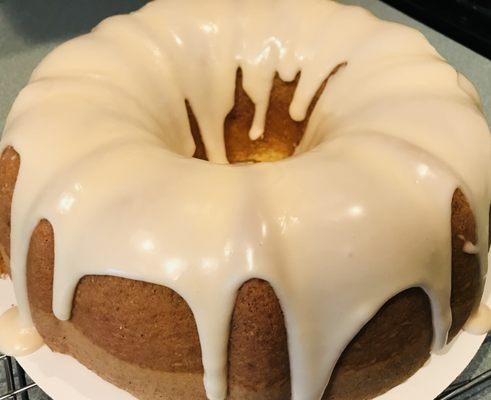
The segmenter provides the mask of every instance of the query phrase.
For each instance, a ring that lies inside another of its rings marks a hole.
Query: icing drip
[[[464,243],[463,250],[464,252],[468,254],[479,254],[479,248],[471,242],[467,241]]]
[[[43,344],[43,340],[35,328],[32,324],[23,322],[17,307],[12,307],[0,316],[0,353],[6,354],[12,356],[21,356],[29,354],[40,348]]]
[[[407,288],[420,286],[428,293],[433,313],[435,350],[444,346],[451,322],[450,299],[451,253],[450,208],[453,191],[459,186],[470,201],[477,222],[479,255],[484,278],[486,271],[487,216],[490,202],[490,138],[477,95],[471,84],[447,65],[420,33],[400,25],[380,21],[362,9],[319,0],[241,1],[223,0],[153,1],[135,14],[109,18],[88,35],[69,41],[50,54],[33,73],[30,83],[15,102],[6,124],[2,146],[14,146],[22,160],[12,206],[11,258],[12,276],[19,307],[24,316],[30,316],[26,285],[26,258],[31,232],[42,217],[50,221],[55,233],[55,257],[53,311],[60,320],[69,320],[76,283],[85,275],[113,275],[164,285],[182,295],[195,315],[202,350],[207,396],[214,400],[225,399],[228,332],[236,291],[250,277],[269,281],[282,304],[288,335],[293,400],[319,400],[342,350],[388,299]],[[294,120],[302,120],[318,88],[338,65],[345,66],[331,78],[312,115],[306,132],[293,157],[274,163],[227,165],[223,133],[224,119],[233,106],[236,71],[242,69],[243,87],[257,108],[249,137],[261,137],[273,77],[277,71],[282,80],[292,80],[301,73],[289,113]],[[196,116],[210,163],[190,158],[195,148],[186,111],[186,100]]]
[[[478,246],[477,246],[470,241],[467,241],[464,236],[465,235],[458,235],[458,236],[464,243],[462,249],[462,251],[468,254],[474,254],[472,255],[479,254],[479,250]]]
[[[481,304],[478,309],[466,324],[464,329],[468,332],[474,334],[481,335],[486,334],[491,331],[491,310],[486,304]]]

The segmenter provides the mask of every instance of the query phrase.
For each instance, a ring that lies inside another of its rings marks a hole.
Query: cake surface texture
[[[433,350],[443,349],[473,317],[473,328],[491,323],[479,309],[487,271],[491,190],[491,139],[478,94],[472,84],[446,62],[417,30],[377,19],[366,10],[326,0],[155,0],[134,13],[108,18],[89,33],[60,45],[42,61],[16,100],[7,119],[0,149],[0,273],[12,278],[22,324],[34,326],[50,349],[71,355],[105,379],[144,400],[238,399],[243,400],[369,400],[403,382],[425,363]]]

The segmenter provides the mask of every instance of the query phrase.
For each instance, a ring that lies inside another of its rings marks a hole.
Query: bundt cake
[[[54,351],[69,354],[107,380],[142,399],[339,400],[371,399],[404,381],[424,364],[433,349],[440,349],[458,333],[480,305],[487,265],[491,170],[491,140],[478,95],[472,84],[445,62],[418,31],[377,19],[365,10],[327,0],[155,0],[133,14],[107,18],[94,31],[59,46],[37,68],[9,114],[1,144],[0,175],[0,237],[3,273],[11,276],[23,324],[33,324],[46,344]],[[15,323],[4,329],[15,336]]]

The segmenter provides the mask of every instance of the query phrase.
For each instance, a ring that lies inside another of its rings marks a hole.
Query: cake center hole
[[[256,140],[250,140],[249,132],[253,122],[255,110],[255,106],[243,87],[242,70],[238,70],[236,75],[235,96],[234,106],[225,119],[224,126],[225,143],[227,159],[231,163],[258,162],[271,162],[291,157],[303,137],[311,115],[328,81],[340,68],[347,64],[343,63],[337,66],[322,83],[315,94],[308,108],[306,118],[302,121],[295,121],[290,117],[289,108],[300,78],[300,72],[292,82],[284,82],[276,73],[270,95],[263,136]],[[190,104],[187,100],[186,106],[192,134],[196,145],[196,151],[192,157],[207,160],[206,149],[203,142],[198,122]]]

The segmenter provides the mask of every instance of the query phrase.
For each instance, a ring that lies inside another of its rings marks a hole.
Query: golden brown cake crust
[[[7,147],[2,153],[0,157],[0,256],[0,276],[7,274],[10,274],[9,265],[10,239],[10,219],[12,198],[20,164],[19,155],[11,147]]]
[[[232,318],[229,342],[229,368],[228,372],[230,397],[234,399],[258,400],[265,399],[286,399],[290,397],[290,386],[289,379],[290,375],[287,342],[287,334],[280,304],[271,286],[263,280],[253,279],[244,284],[239,290]]]
[[[451,308],[452,312],[452,325],[449,335],[449,340],[453,339],[461,329],[474,309],[479,305],[482,291],[481,275],[478,255],[468,254],[463,251],[465,240],[477,244],[476,224],[469,204],[461,190],[457,189],[454,194],[452,204],[452,267],[453,271],[452,276]]]
[[[29,249],[27,278],[29,299],[35,324],[47,344],[54,350],[71,355],[109,381],[143,399],[205,399],[202,377],[203,372],[199,339],[191,310],[178,294],[162,286],[109,276],[86,276],[79,283],[74,299],[71,321],[65,322],[57,321],[52,312],[52,292],[54,253],[54,232],[48,220],[41,220],[33,233]],[[423,365],[429,355],[432,336],[431,313],[427,296],[421,289],[411,288],[390,299],[347,347],[337,363],[333,376],[323,398],[331,400],[354,400],[369,399],[402,382]],[[239,289],[231,323],[229,346],[229,398],[245,400],[284,400],[290,397],[290,373],[288,359],[287,336],[281,307],[270,284],[254,278]],[[298,123],[279,124],[273,116],[290,101],[295,85],[276,79],[272,96],[274,113],[268,112],[268,120],[264,143],[243,145],[248,110],[241,113],[240,104],[247,104],[247,96],[238,84],[236,96],[238,107],[227,119],[227,155],[234,161],[259,160],[290,155],[299,139]],[[460,330],[480,298],[481,286],[477,255],[464,254],[462,237],[475,243],[476,237],[474,216],[461,190],[456,190],[452,202],[451,226],[452,230],[452,308],[453,317],[452,336]],[[9,254],[10,210],[13,190],[21,159],[10,146],[0,157],[0,242],[5,254]],[[191,125],[199,135],[199,128],[191,116]],[[243,138],[234,142],[230,138],[240,134]],[[8,265],[0,265],[1,271],[8,272]],[[281,143],[280,148],[273,148],[274,143]]]
[[[345,400],[370,398],[383,393],[413,374],[424,364],[430,355],[432,336],[432,321],[429,301],[423,290],[418,288],[413,288],[405,291],[388,301],[369,323],[364,327],[348,346],[338,362],[335,369],[330,383],[323,396],[323,400]]]

